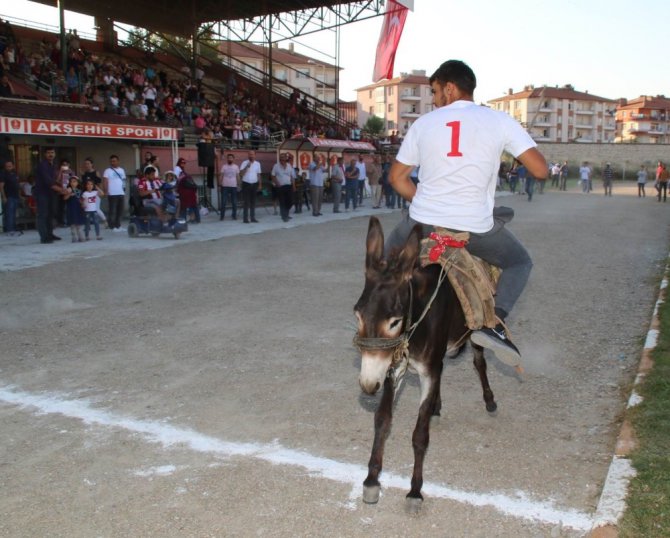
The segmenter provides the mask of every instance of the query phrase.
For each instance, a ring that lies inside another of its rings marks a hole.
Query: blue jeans
[[[90,229],[90,224],[93,223],[96,235],[96,237],[100,237],[100,231],[99,220],[98,216],[97,211],[87,211],[85,214],[85,236],[88,240]]]
[[[345,210],[349,210],[350,200],[353,204],[353,209],[357,209],[357,198],[358,180],[347,180],[345,187]]]
[[[219,206],[220,214],[220,220],[224,220],[225,211],[229,199],[232,209],[232,215],[233,219],[236,219],[237,211],[237,187],[222,187],[220,190],[220,202]]]
[[[525,181],[525,190],[528,196],[529,203],[532,199],[533,194],[536,181],[537,180],[533,177],[528,176]]]
[[[18,198],[8,197],[6,201],[3,205],[3,228],[5,232],[16,232],[16,216],[18,208],[19,200]]]

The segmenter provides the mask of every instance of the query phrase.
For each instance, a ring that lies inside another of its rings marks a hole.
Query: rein
[[[353,344],[360,350],[385,350],[392,349],[394,350],[391,364],[387,373],[387,377],[392,375],[395,380],[394,373],[399,369],[403,375],[407,367],[408,359],[409,342],[415,330],[428,313],[447,274],[447,270],[442,266],[435,289],[420,316],[413,324],[411,320],[413,307],[413,291],[411,279],[409,283],[409,293],[410,297],[408,313],[408,317],[406,323],[407,327],[400,336],[392,338],[384,338],[380,337],[370,338],[359,337],[357,333],[353,339]]]

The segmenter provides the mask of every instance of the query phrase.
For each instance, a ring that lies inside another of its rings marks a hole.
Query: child
[[[89,240],[90,224],[93,223],[95,230],[97,240],[101,240],[99,218],[98,210],[99,200],[103,195],[99,188],[95,184],[94,179],[87,179],[85,183],[85,190],[81,196],[81,204],[85,214],[85,237],[87,242]]]
[[[165,214],[175,218],[178,212],[180,201],[175,194],[176,182],[176,177],[174,173],[168,170],[165,175],[165,180],[160,187],[160,190],[162,194],[162,209]]]
[[[63,196],[63,200],[65,201],[67,221],[70,227],[71,232],[72,242],[81,242],[85,241],[80,228],[85,222],[85,217],[81,202],[81,191],[78,177],[74,175],[69,178],[65,194]]]

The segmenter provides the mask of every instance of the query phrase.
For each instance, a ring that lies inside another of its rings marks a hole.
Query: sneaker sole
[[[485,348],[493,351],[500,360],[513,367],[519,366],[521,362],[521,356],[513,350],[495,338],[489,336],[484,333],[475,331],[471,336],[471,341],[476,344]]]

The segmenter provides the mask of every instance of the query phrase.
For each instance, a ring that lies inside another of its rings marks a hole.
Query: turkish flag
[[[373,74],[373,82],[377,82],[383,79],[391,79],[393,76],[393,69],[396,51],[400,40],[408,10],[407,8],[402,6],[395,0],[388,0],[387,4],[387,8],[377,47],[375,64]]]

